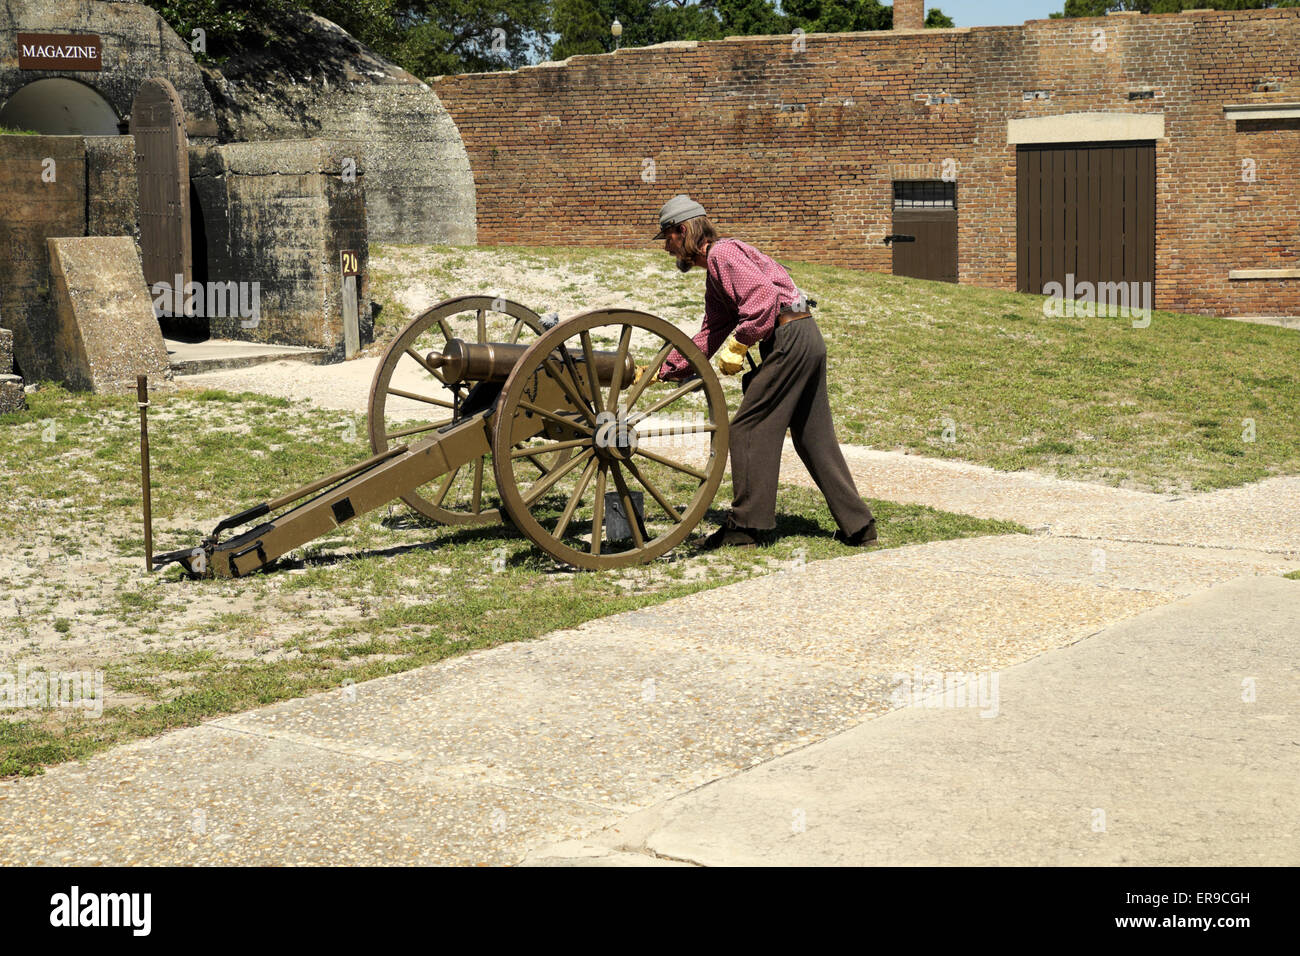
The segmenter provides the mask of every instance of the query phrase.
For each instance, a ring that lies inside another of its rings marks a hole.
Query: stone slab
[[[165,338],[164,342],[174,376],[194,375],[217,371],[250,368],[275,361],[285,361],[316,365],[326,363],[330,357],[326,350],[304,347],[271,345],[211,338],[201,342],[187,342]]]
[[[156,380],[171,377],[167,353],[145,281],[137,248],[131,237],[48,238],[53,295],[57,313],[55,349],[63,380],[74,386],[107,393],[134,384],[137,375],[145,374]]]

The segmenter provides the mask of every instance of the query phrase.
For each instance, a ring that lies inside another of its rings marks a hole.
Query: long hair
[[[719,235],[716,228],[707,216],[699,216],[683,222],[683,246],[682,257],[689,261],[694,259],[697,254],[703,251],[703,246],[718,239]]]

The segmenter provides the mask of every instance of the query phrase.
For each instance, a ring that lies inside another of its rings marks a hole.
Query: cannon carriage
[[[198,546],[153,557],[155,567],[176,561],[196,576],[240,576],[255,571],[352,519],[398,499],[434,522],[459,525],[509,522],[554,559],[576,567],[597,570],[650,562],[684,541],[706,513],[721,482],[727,458],[727,408],[721,385],[703,353],[673,324],[644,312],[606,308],[551,323],[516,302],[483,295],[445,300],[414,319],[388,347],[376,371],[369,396],[368,423],[372,457],[220,521]],[[674,348],[686,357],[692,369],[684,382],[650,385],[650,375],[636,381],[636,367],[658,368]]]

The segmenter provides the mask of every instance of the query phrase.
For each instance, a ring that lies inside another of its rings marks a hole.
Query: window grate
[[[927,180],[923,181],[893,181],[893,202],[894,208],[920,207],[925,208],[956,208],[956,183],[939,180]]]

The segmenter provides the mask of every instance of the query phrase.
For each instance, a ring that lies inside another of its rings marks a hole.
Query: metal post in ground
[[[144,535],[146,568],[147,573],[152,571],[151,485],[147,417],[149,401],[148,394],[147,376],[140,374],[137,378],[137,402],[140,414],[141,455],[143,504]]]

